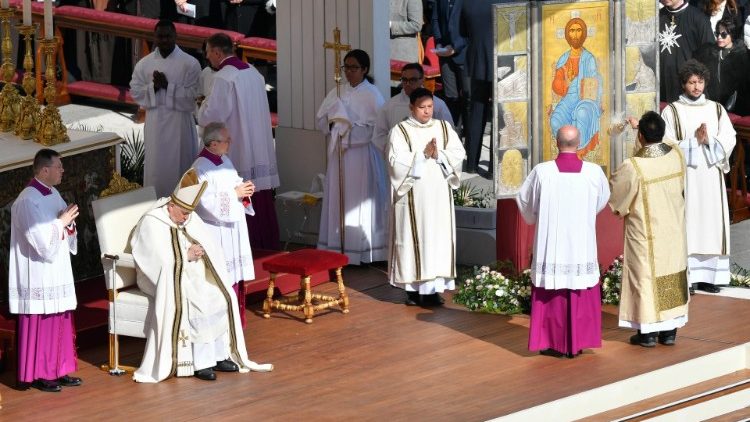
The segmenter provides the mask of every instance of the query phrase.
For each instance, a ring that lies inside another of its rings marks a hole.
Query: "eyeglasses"
[[[729,35],[729,33],[725,31],[720,31],[722,32],[717,31],[713,34],[718,38],[719,38],[723,39],[728,37]]]
[[[411,78],[401,77],[400,80],[403,83],[416,83],[423,79],[421,78],[423,77],[419,77]]]
[[[341,70],[346,71],[353,71],[357,70],[362,69],[362,67],[357,65],[344,65],[340,67]]]

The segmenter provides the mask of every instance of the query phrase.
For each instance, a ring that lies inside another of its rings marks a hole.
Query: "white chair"
[[[157,198],[153,187],[146,187],[94,200],[92,205],[102,257],[106,285],[110,302],[109,313],[109,363],[101,367],[114,375],[119,375],[132,371],[133,367],[119,367],[119,351],[118,336],[123,335],[132,337],[145,338],[145,322],[150,300],[137,286],[135,266],[129,243],[134,227],[143,215],[152,208]]]

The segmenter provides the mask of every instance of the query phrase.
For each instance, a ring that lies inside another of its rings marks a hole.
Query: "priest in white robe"
[[[692,289],[696,288],[713,293],[719,292],[719,285],[728,285],[730,281],[730,239],[728,205],[724,175],[730,171],[729,159],[736,143],[736,133],[723,106],[705,98],[703,91],[710,75],[708,69],[692,58],[684,64],[679,75],[683,88],[683,93],[678,100],[666,106],[661,113],[666,125],[666,139],[676,141],[686,159],[685,220],[687,234],[688,280]]]
[[[455,257],[455,224],[453,198],[453,191],[460,186],[460,169],[466,153],[457,134],[446,121],[433,119],[433,95],[425,88],[417,88],[411,93],[410,100],[411,117],[395,126],[391,132],[387,150],[392,196],[392,240],[388,270],[390,284],[405,290],[407,294],[406,305],[436,306],[444,302],[438,293],[455,289],[456,266]]]
[[[638,124],[638,141],[642,148],[632,157],[621,164],[612,175],[611,182],[612,193],[609,204],[614,213],[624,218],[624,254],[619,312],[619,326],[639,330],[630,339],[631,344],[653,348],[658,343],[670,346],[675,344],[677,330],[687,323],[689,298],[686,272],[685,231],[685,201],[683,197],[685,182],[685,164],[680,149],[662,142],[665,130],[665,123],[657,113],[650,111],[644,114]],[[632,126],[636,119],[630,118]]]
[[[527,224],[535,224],[535,238],[531,268],[532,291],[529,339],[528,348],[546,355],[574,357],[585,349],[601,347],[601,295],[599,281],[599,265],[597,257],[596,216],[607,203],[610,193],[607,179],[600,166],[580,160],[576,152],[580,143],[580,133],[576,127],[567,124],[559,129],[556,136],[559,153],[555,160],[537,164],[519,189],[516,200],[521,213]]]
[[[237,299],[226,271],[224,254],[199,216],[193,212],[206,188],[207,182],[198,183],[197,172],[191,168],[183,177],[171,196],[158,201],[153,209],[143,216],[134,230],[130,243],[137,271],[137,282],[140,289],[150,297],[146,327],[147,341],[141,364],[134,374],[134,381],[155,383],[174,375],[179,377],[194,376],[203,380],[216,380],[216,371],[226,372],[271,371],[273,366],[256,364],[248,359],[238,310]]]
[[[204,127],[211,122],[221,122],[225,124],[233,141],[232,146],[227,154],[241,177],[246,180],[252,180],[256,187],[253,203],[256,214],[247,220],[251,245],[255,248],[280,250],[280,237],[272,190],[280,185],[270,114],[264,78],[255,68],[242,61],[234,55],[234,46],[227,34],[217,33],[208,38],[206,43],[207,59],[217,71],[213,74],[210,94],[201,105],[197,114],[197,122]]]
[[[384,150],[389,140],[389,136],[391,129],[401,122],[407,119],[411,116],[410,104],[410,95],[415,89],[423,87],[424,79],[424,71],[422,66],[418,63],[410,63],[403,66],[401,73],[401,81],[402,89],[399,93],[388,100],[378,111],[375,125],[373,141],[377,148]],[[433,119],[446,121],[453,128],[454,124],[451,113],[443,100],[437,97],[433,96]]]
[[[377,110],[381,107],[384,101],[376,87],[367,79],[370,63],[368,54],[361,50],[352,50],[345,56],[343,68],[347,83],[342,84],[339,97],[336,88],[330,91],[317,111],[317,126],[327,137],[328,164],[325,183],[317,248],[342,252],[347,255],[352,265],[387,260],[387,225],[388,203],[387,180],[383,153],[373,142],[373,132]]]
[[[77,305],[70,255],[77,253],[77,233],[74,222],[78,214],[78,207],[74,204],[67,205],[54,186],[60,184],[64,172],[59,153],[50,149],[40,149],[33,160],[34,177],[20,194],[11,207],[11,227],[8,286],[8,300],[10,312],[18,315],[18,381],[46,392],[56,392],[61,390],[61,386],[79,386],[82,379],[67,375],[77,370],[77,357],[75,349],[75,328],[73,324],[73,311]]]
[[[226,270],[238,300],[239,311],[243,329],[246,325],[245,316],[245,297],[244,280],[250,281],[255,278],[252,255],[245,216],[245,214],[255,214],[250,197],[255,193],[252,181],[244,181],[238,174],[227,154],[232,141],[228,131],[223,123],[210,123],[204,128],[203,139],[204,147],[193,165],[197,173],[199,182],[207,182],[206,188],[195,211],[206,224],[206,228],[213,235],[215,243],[223,249],[226,265]]]
[[[132,98],[146,111],[146,119],[143,132],[145,149],[144,168],[144,186],[154,186],[158,196],[168,195],[184,171],[189,168],[199,151],[199,143],[193,115],[199,84],[201,69],[197,60],[176,46],[176,29],[170,21],[163,20],[158,22],[155,28],[155,48],[151,53],[138,61],[133,72],[130,86]]]

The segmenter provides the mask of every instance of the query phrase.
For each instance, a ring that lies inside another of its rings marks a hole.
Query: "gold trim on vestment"
[[[680,172],[675,173],[650,180],[645,182],[645,184],[652,184],[661,182],[675,178],[685,177],[684,176],[684,171],[680,171]]]
[[[674,120],[674,126],[676,141],[681,141],[685,138],[682,135],[682,130],[680,121],[678,113],[676,107],[673,102],[668,105],[668,106],[672,111],[673,116]]]
[[[656,277],[655,281],[656,289],[655,299],[657,312],[661,312],[686,305],[688,301],[687,275],[685,270],[664,276]]]
[[[644,209],[644,219],[646,227],[646,234],[649,264],[651,279],[656,281],[655,261],[653,243],[653,233],[651,225],[651,220],[649,203],[648,198],[649,195],[648,190],[648,185],[642,171],[635,158],[631,158],[630,160],[634,167],[639,177],[641,188],[643,193],[642,197]],[[653,283],[652,286],[654,297],[658,296],[656,283]]]
[[[661,157],[669,153],[673,149],[668,145],[661,142],[658,143],[648,144],[639,149],[639,150],[635,155],[635,157],[642,158],[656,158]]]
[[[419,244],[419,238],[417,230],[417,225],[415,211],[414,197],[413,193],[413,189],[410,189],[407,195],[408,199],[408,203],[412,236],[415,261],[416,273],[416,278],[419,279],[421,278],[421,254]]]
[[[182,310],[181,287],[181,279],[183,268],[183,263],[182,256],[180,251],[178,235],[178,229],[171,227],[170,230],[172,247],[174,262],[173,272],[174,276],[175,317],[173,321],[172,334],[172,367],[168,377],[174,376],[177,371],[178,360],[177,356],[179,337],[179,329],[181,321]]]

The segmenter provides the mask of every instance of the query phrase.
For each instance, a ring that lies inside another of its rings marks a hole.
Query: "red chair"
[[[285,311],[304,311],[305,323],[313,323],[314,312],[339,305],[345,314],[349,312],[349,301],[345,289],[341,272],[342,268],[348,264],[348,256],[330,251],[314,249],[304,249],[275,257],[263,263],[263,269],[270,273],[270,279],[266,299],[263,305],[264,318],[269,318],[273,309],[279,309]],[[300,291],[297,297],[289,297],[273,300],[275,279],[279,272],[300,275]],[[335,277],[338,284],[339,297],[335,297],[319,294],[313,294],[310,287],[312,274],[328,271],[331,280]],[[315,305],[312,300],[318,301]]]

